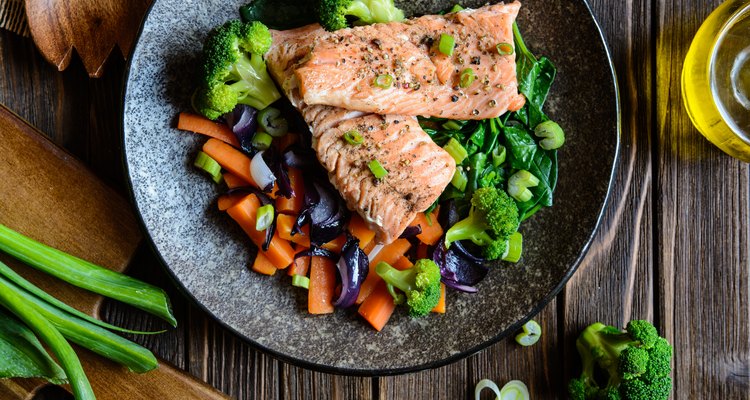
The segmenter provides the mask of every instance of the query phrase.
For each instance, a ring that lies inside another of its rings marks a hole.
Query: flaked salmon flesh
[[[518,91],[515,54],[500,54],[496,45],[503,43],[513,45],[513,24],[522,5],[516,1],[509,4],[499,4],[442,15],[430,15],[404,21],[356,27],[310,36],[309,52],[294,71],[303,101],[309,105],[328,105],[353,110],[381,114],[420,115],[464,120],[495,118],[509,111],[516,111],[524,105],[525,99]],[[451,56],[441,53],[439,45],[441,35],[449,35],[456,42]],[[470,68],[476,78],[467,87],[461,87],[461,74]],[[388,80],[392,80],[390,87],[382,87]],[[375,84],[379,76],[381,85]]]
[[[316,24],[306,27],[282,32],[274,31],[274,45],[266,57],[269,71],[282,88],[290,100],[300,111],[312,132],[312,145],[331,182],[341,194],[350,209],[358,212],[376,233],[376,241],[383,243],[389,243],[398,237],[418,213],[426,209],[438,198],[453,176],[456,163],[450,155],[434,143],[422,129],[414,116],[395,115],[382,115],[323,105],[309,105],[304,102],[299,91],[299,83],[294,71],[299,62],[308,55],[311,39],[326,32]],[[378,180],[368,166],[372,160],[377,160],[389,173],[383,178]],[[350,145],[344,138],[345,132],[355,130],[364,138],[361,145]]]

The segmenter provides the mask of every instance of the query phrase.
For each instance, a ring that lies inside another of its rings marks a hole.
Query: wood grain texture
[[[472,399],[475,382],[486,377],[499,383],[518,378],[529,384],[534,399],[565,398],[565,382],[581,370],[573,342],[582,327],[598,320],[621,326],[631,318],[651,318],[676,346],[674,399],[747,398],[750,370],[748,284],[750,271],[750,174],[749,167],[724,155],[694,131],[682,108],[679,83],[682,60],[696,28],[719,0],[589,0],[608,40],[618,75],[622,106],[622,158],[608,211],[589,254],[562,294],[535,317],[545,331],[541,342],[530,348],[519,348],[511,338],[467,359],[439,369],[395,377],[363,378],[321,374],[279,362],[255,350],[182,297],[147,246],[141,247],[130,269],[135,276],[166,288],[174,301],[181,326],[164,336],[134,338],[172,363],[238,399]],[[108,73],[98,81],[88,79],[83,63],[74,57],[69,69],[59,74],[42,59],[29,40],[0,31],[0,101],[21,114],[93,168],[96,173],[124,193],[118,124],[123,60],[116,56],[109,60]],[[150,329],[162,326],[160,321],[117,304],[106,304],[102,311],[107,319],[133,328]]]
[[[677,350],[674,362],[675,394],[705,393],[714,398],[747,398],[750,391],[750,309],[749,305],[750,253],[750,166],[727,156],[711,144],[694,129],[681,103],[680,80],[682,65],[692,38],[703,20],[721,2],[717,0],[678,2],[658,0],[659,19],[656,50],[658,55],[656,106],[658,145],[658,196],[661,200],[657,206],[658,258],[657,274],[659,278],[658,307],[664,330]]]
[[[85,68],[91,77],[100,77],[104,70],[104,65],[111,52],[117,47],[123,56],[128,56],[136,38],[142,20],[151,2],[147,0],[108,1],[104,0],[70,0],[66,1],[44,0],[24,0],[30,32],[39,50],[48,61],[61,71],[67,68],[75,50],[83,62]]]

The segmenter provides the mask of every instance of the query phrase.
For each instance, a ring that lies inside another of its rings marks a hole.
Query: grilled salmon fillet
[[[496,46],[502,43],[513,45],[512,25],[522,5],[516,1],[509,4],[500,4],[443,15],[429,15],[401,22],[370,25],[323,33],[310,38],[309,53],[295,70],[303,100],[308,105],[327,105],[371,113],[432,116],[453,119],[484,119],[497,117],[509,110],[516,111],[524,105],[525,99],[518,91],[515,54],[501,55]],[[441,34],[451,35],[455,42],[455,47],[450,57],[438,51]],[[476,77],[470,85],[462,88],[460,82],[461,72],[470,68]],[[384,88],[374,83],[379,76],[382,82],[392,81],[390,87]]]
[[[266,57],[269,72],[280,85],[290,100],[300,111],[312,132],[312,145],[320,162],[328,172],[329,179],[341,194],[350,209],[358,212],[376,233],[376,240],[382,243],[389,243],[397,238],[419,212],[429,207],[439,196],[452,178],[455,168],[455,162],[451,156],[431,140],[413,116],[372,114],[324,105],[307,105],[302,98],[294,71],[298,63],[309,54],[310,39],[326,32],[316,24],[290,31],[274,32],[274,45]],[[368,165],[372,160],[377,160],[389,173],[382,179],[376,179]],[[344,134],[355,129],[363,138],[363,144],[354,146],[343,139]]]

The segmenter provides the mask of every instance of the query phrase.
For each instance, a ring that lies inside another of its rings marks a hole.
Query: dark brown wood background
[[[135,338],[163,358],[238,399],[449,399],[472,398],[475,383],[487,377],[501,384],[514,378],[525,381],[536,399],[565,397],[565,382],[579,370],[574,340],[581,328],[597,320],[620,326],[634,318],[651,319],[675,346],[674,399],[701,398],[726,399],[748,398],[750,391],[750,167],[721,153],[694,130],[681,103],[680,73],[686,50],[701,21],[719,4],[720,0],[589,0],[608,40],[617,70],[623,106],[622,161],[605,221],[586,259],[563,291],[536,318],[545,330],[542,340],[531,348],[522,348],[509,339],[466,359],[439,369],[396,377],[366,378],[328,375],[295,367],[265,356],[215,322],[178,292],[147,246],[140,248],[131,268],[133,275],[167,288],[175,304],[180,327],[164,335]],[[100,177],[125,194],[119,123],[124,61],[116,54],[110,58],[103,79],[89,79],[79,59],[74,59],[69,69],[60,73],[42,60],[31,40],[4,31],[0,33],[0,102],[32,123],[57,143],[85,161]],[[161,324],[135,311],[112,303],[105,310],[106,319],[132,328],[150,329]]]

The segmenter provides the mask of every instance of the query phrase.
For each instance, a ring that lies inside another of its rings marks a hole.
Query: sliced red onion
[[[347,240],[342,249],[341,257],[337,263],[337,267],[342,284],[341,293],[336,301],[332,304],[337,307],[350,307],[355,303],[360,291],[361,285],[367,276],[369,268],[369,262],[367,257],[363,251],[359,248],[359,240],[354,237],[350,234],[347,234]]]
[[[415,226],[409,226],[403,231],[399,237],[400,238],[409,238],[413,237],[422,233],[422,228],[419,224]]]
[[[296,145],[290,145],[283,154],[283,161],[286,166],[301,169],[309,168],[314,166],[316,162],[316,155],[311,149]]]
[[[284,166],[282,158],[275,149],[272,147],[264,152],[264,159],[269,166],[277,180],[278,189],[275,195],[280,195],[286,198],[292,198],[295,194],[293,188],[292,188],[290,179],[288,175],[288,167]]]
[[[232,112],[224,114],[224,119],[226,123],[232,130],[232,131],[237,138],[243,150],[252,153],[254,150],[251,145],[252,138],[257,129],[258,124],[256,117],[258,111],[254,108],[250,106],[242,104],[237,104]]]
[[[470,288],[477,284],[485,278],[489,270],[486,266],[475,262],[471,259],[465,257],[454,249],[453,244],[450,249],[446,249],[443,237],[435,247],[432,259],[440,268],[443,283],[455,289],[464,291],[475,292],[476,288]]]
[[[263,158],[264,151],[260,151],[252,158],[250,166],[250,172],[252,177],[259,186],[264,192],[270,192],[272,189],[275,182],[276,178],[271,170],[268,166]]]
[[[368,256],[369,262],[372,262],[381,250],[383,249],[384,245],[379,243],[378,242],[371,250]]]
[[[296,259],[300,257],[307,256],[314,256],[325,257],[335,261],[339,258],[337,255],[331,251],[320,247],[314,246],[309,249],[307,249],[295,254],[294,258]]]

